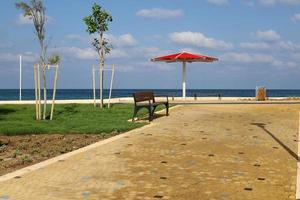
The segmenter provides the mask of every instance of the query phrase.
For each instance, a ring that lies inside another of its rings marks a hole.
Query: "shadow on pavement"
[[[296,161],[299,161],[299,159],[298,155],[294,152],[280,140],[268,130],[267,130],[265,126],[267,125],[263,123],[251,123],[251,125],[254,125],[260,128],[267,133],[280,145],[292,156],[293,156]]]

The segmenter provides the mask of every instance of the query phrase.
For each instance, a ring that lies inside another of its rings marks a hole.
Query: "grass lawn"
[[[83,133],[100,134],[105,134],[115,132],[124,132],[144,125],[147,123],[134,123],[126,121],[132,117],[133,105],[123,104],[119,104],[113,105],[111,109],[106,108],[102,109],[93,107],[93,105],[73,104],[68,104],[64,105],[56,105],[53,121],[35,121],[35,105],[0,105],[0,135],[13,135],[36,134],[79,134]],[[144,109],[141,114],[146,113]],[[48,107],[50,110],[50,105]]]

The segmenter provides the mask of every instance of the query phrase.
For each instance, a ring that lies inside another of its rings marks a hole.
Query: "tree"
[[[47,59],[46,54],[47,56],[47,46],[45,43],[45,32],[46,16],[45,14],[46,8],[44,7],[43,0],[30,0],[30,4],[28,5],[27,3],[23,2],[16,3],[16,8],[22,10],[23,12],[23,16],[26,17],[30,18],[33,22],[34,27],[35,29],[35,33],[38,39],[40,47],[40,57],[39,62],[42,67],[43,75],[43,80],[44,100],[43,119],[45,120],[46,119],[47,97],[47,85],[46,78],[47,64],[54,64],[59,63],[60,59],[58,55],[55,55]]]
[[[92,44],[99,56],[99,62],[100,84],[100,97],[101,103],[100,105],[102,109],[103,107],[103,74],[105,58],[105,55],[110,53],[110,51],[112,47],[109,43],[109,41],[104,37],[104,33],[109,30],[108,29],[108,24],[113,21],[112,17],[108,12],[101,8],[102,7],[95,3],[92,7],[92,14],[89,16],[84,17],[83,22],[87,25],[87,29],[85,30],[90,34],[98,33],[98,38],[94,38],[92,42]]]

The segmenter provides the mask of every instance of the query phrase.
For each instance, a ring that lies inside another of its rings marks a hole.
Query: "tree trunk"
[[[103,108],[104,104],[103,97],[103,93],[104,77],[104,53],[103,49],[104,51],[103,40],[103,32],[101,32],[100,35],[101,50],[100,51],[101,55],[100,56],[100,99],[101,103],[100,104],[100,108]]]
[[[103,108],[104,103],[103,98],[103,91],[104,77],[103,64],[101,61],[100,68],[100,98],[101,102],[100,104],[100,108]]]
[[[46,63],[46,51],[44,43],[44,40],[41,39],[40,41],[41,53],[40,57],[41,61],[40,60],[43,72],[43,82],[44,98],[43,115],[43,120],[47,119],[46,118],[47,104],[47,90],[46,73],[47,67],[45,61]]]

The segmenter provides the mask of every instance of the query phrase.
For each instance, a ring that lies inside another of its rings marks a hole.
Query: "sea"
[[[186,93],[188,97],[189,96],[194,97],[195,95],[198,97],[211,97],[219,95],[223,97],[255,97],[255,90],[249,89],[187,89]],[[149,90],[154,91],[155,95],[160,96],[166,95],[170,97],[178,97],[182,96],[182,89],[114,89],[112,92],[112,98],[127,97],[131,97],[134,92]],[[57,89],[56,99],[62,100],[75,99],[93,99],[93,89]],[[270,89],[266,91],[268,97],[300,97],[300,90],[278,89]],[[0,89],[0,100],[19,100],[19,89]],[[34,89],[22,89],[22,100],[34,100]],[[108,98],[109,90],[105,88],[104,93],[104,98]],[[49,89],[48,92],[48,98],[51,99],[53,90]],[[99,97],[99,90],[96,89],[97,97]]]

